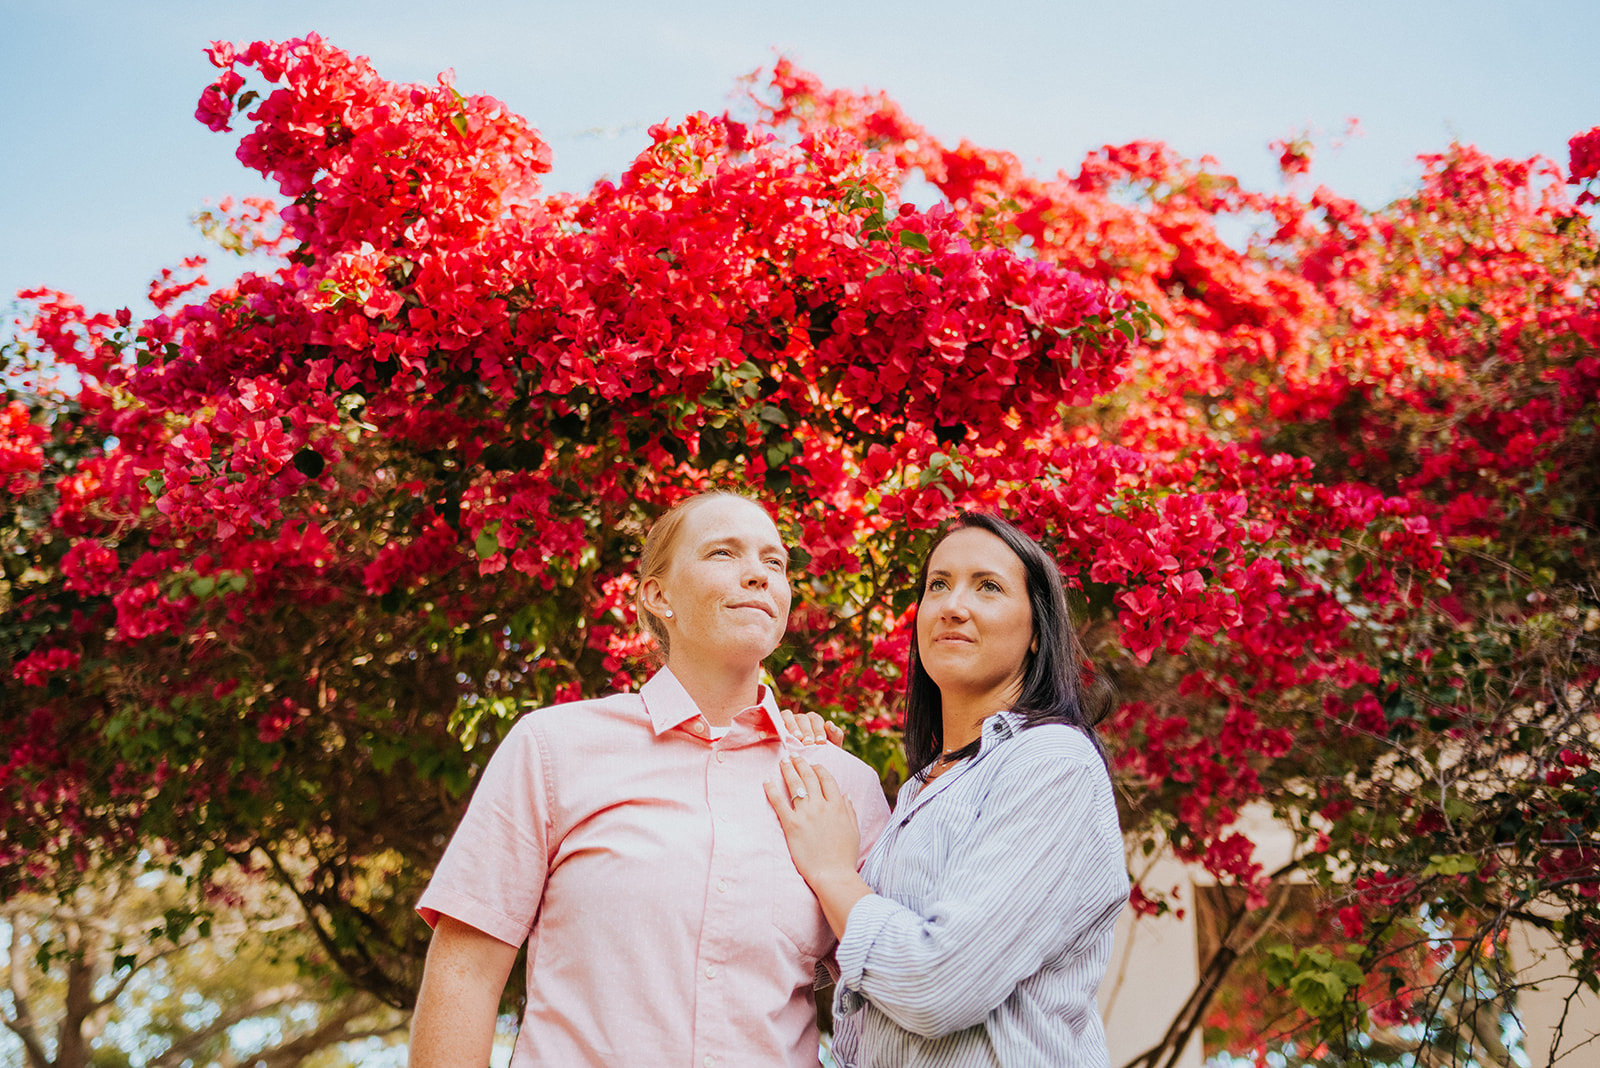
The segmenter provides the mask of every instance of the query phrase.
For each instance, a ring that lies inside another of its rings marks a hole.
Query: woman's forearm
[[[430,942],[424,974],[411,1027],[409,1068],[482,1068],[489,1063],[500,999],[519,949],[448,916],[441,916]]]
[[[839,868],[818,874],[809,884],[823,910],[836,938],[842,939],[850,911],[861,898],[873,893],[870,887],[853,868]]]

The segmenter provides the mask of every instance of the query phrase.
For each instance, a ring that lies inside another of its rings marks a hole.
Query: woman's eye
[[[1001,589],[998,584],[991,580],[987,580],[981,584],[980,588],[987,591],[997,592],[1001,592]]]
[[[934,579],[929,581],[926,588],[930,591],[939,590],[943,589],[945,585],[944,580],[940,579]]]

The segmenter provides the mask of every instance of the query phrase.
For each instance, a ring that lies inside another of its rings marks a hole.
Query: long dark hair
[[[989,513],[963,511],[940,533],[922,563],[917,580],[919,606],[926,589],[929,562],[938,545],[957,530],[980,529],[1000,538],[1023,565],[1037,648],[1024,661],[1021,691],[1011,710],[1023,715],[1026,728],[1048,723],[1063,723],[1082,729],[1105,758],[1094,728],[1110,709],[1113,694],[1109,681],[1097,674],[1091,692],[1086,694],[1083,677],[1087,660],[1072,620],[1061,575],[1055,561],[1038,543],[1003,518]],[[942,694],[922,665],[916,637],[912,638],[904,703],[905,745],[908,768],[921,777],[943,753]],[[980,742],[976,741],[943,758],[950,761],[974,754]]]

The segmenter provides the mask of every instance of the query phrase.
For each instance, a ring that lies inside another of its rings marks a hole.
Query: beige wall
[[[1574,966],[1554,940],[1541,929],[1520,923],[1512,925],[1509,949],[1520,980],[1535,985],[1519,990],[1517,1006],[1525,1034],[1525,1045],[1532,1068],[1589,1068],[1600,1063],[1600,997],[1580,987],[1574,977]],[[1552,1044],[1559,1026],[1562,1037],[1552,1056]],[[1567,1004],[1567,996],[1577,990],[1580,995]]]
[[[1100,996],[1112,1066],[1124,1065],[1159,1041],[1196,985],[1199,971],[1194,883],[1214,881],[1202,871],[1166,858],[1152,864],[1142,858],[1130,858],[1130,867],[1141,875],[1141,883],[1149,888],[1178,894],[1172,903],[1185,913],[1180,920],[1174,912],[1158,918],[1138,918],[1125,909],[1117,927],[1115,949]],[[1257,843],[1256,858],[1268,871],[1283,866],[1291,857],[1294,839],[1286,826],[1273,819],[1267,806],[1256,806],[1241,813],[1239,829]],[[1176,1068],[1201,1068],[1203,1058],[1198,1029]]]
[[[1171,914],[1157,918],[1139,917],[1126,908],[1118,921],[1114,951],[1099,995],[1112,1067],[1123,1065],[1159,1042],[1198,980],[1195,921],[1192,907],[1185,907],[1182,920]],[[1181,887],[1179,905],[1192,906],[1189,869],[1175,862],[1163,860],[1152,869],[1145,885],[1164,888]],[[1198,1032],[1184,1052],[1177,1068],[1200,1068],[1202,1061]]]

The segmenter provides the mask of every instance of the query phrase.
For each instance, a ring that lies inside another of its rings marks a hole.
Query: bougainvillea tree
[[[1337,1048],[1353,1033],[1384,1033],[1399,1046],[1426,1041],[1451,1059],[1476,1055],[1422,1025],[1472,1016],[1461,991],[1511,989],[1501,945],[1512,918],[1548,930],[1571,950],[1573,980],[1594,989],[1597,920],[1595,634],[1600,624],[1590,540],[1596,524],[1597,242],[1588,220],[1564,197],[1556,167],[1542,161],[1497,161],[1462,146],[1427,159],[1417,193],[1372,213],[1319,187],[1307,197],[1249,193],[1230,178],[1143,143],[1092,154],[1078,174],[1039,182],[1003,153],[943,147],[884,98],[827,91],[803,74],[779,67],[769,116],[807,129],[840,126],[937,186],[967,223],[1146,302],[1167,323],[1163,343],[1140,348],[1123,383],[1086,414],[1097,436],[1182,468],[1232,451],[1308,465],[1278,484],[1280,518],[1339,508],[1343,533],[1278,524],[1296,543],[1283,554],[1284,598],[1255,632],[1229,631],[1125,677],[1120,763],[1136,830],[1159,830],[1184,856],[1250,886],[1194,996],[1147,1064],[1173,1058],[1244,942],[1255,941],[1274,880],[1250,868],[1249,846],[1224,832],[1242,801],[1261,797],[1300,834],[1302,853],[1277,879],[1313,877],[1325,887],[1331,947],[1284,947],[1265,970]],[[1217,238],[1217,218],[1240,214],[1257,222],[1257,238],[1241,252]],[[1572,139],[1570,183],[1593,181],[1595,131]],[[1236,721],[1275,729],[1273,752],[1237,734]],[[1210,1021],[1245,1045],[1262,1019]],[[1306,150],[1283,155],[1286,175],[1305,172]],[[1126,616],[1110,640],[1130,653]],[[1146,891],[1134,889],[1135,906],[1162,908]],[[1493,982],[1462,983],[1489,963]],[[1248,491],[1257,508],[1272,498],[1258,485]]]
[[[1100,674],[1117,680],[1123,700],[1109,726],[1142,911],[1172,907],[1136,859],[1159,843],[1239,891],[1235,929],[1246,933],[1289,873],[1264,871],[1238,819],[1265,805],[1298,835],[1297,871],[1319,881],[1336,946],[1287,946],[1268,976],[1319,1042],[1439,1017],[1429,993],[1489,959],[1513,917],[1550,928],[1592,977],[1600,952],[1594,688],[1600,609],[1586,540],[1595,520],[1596,238],[1547,165],[1488,160],[1463,147],[1429,161],[1416,196],[1372,213],[1329,193],[1260,195],[1150,143],[1095,152],[1076,175],[1036,180],[1003,153],[941,145],[884,97],[832,92],[783,62],[754,89],[742,119],[698,114],[661,127],[623,176],[580,195],[541,195],[547,146],[499,101],[438,85],[399,85],[317,38],[209,50],[220,72],[196,114],[215,130],[244,123],[239,160],[279,183],[283,202],[220,208],[203,221],[229,250],[276,254],[278,265],[212,291],[193,260],[153,282],[154,319],[93,313],[42,289],[7,343],[10,393],[0,424],[3,736],[0,891],[70,880],[90,852],[154,841],[213,868],[235,861],[269,870],[301,897],[332,964],[393,1004],[409,1003],[426,937],[410,906],[494,743],[527,706],[637,684],[650,652],[633,624],[631,569],[644,529],[665,506],[704,485],[746,485],[772,503],[797,551],[790,638],[769,663],[787,700],[844,722],[851,745],[896,779],[896,692],[914,599],[908,575],[937,524],[960,507],[1001,508],[1050,542],[1075,593]],[[1159,1054],[1181,1048],[1232,961],[1221,952]],[[1217,237],[1218,217],[1243,213],[1261,225],[1244,251]],[[926,211],[898,195],[913,170],[943,193]]]

